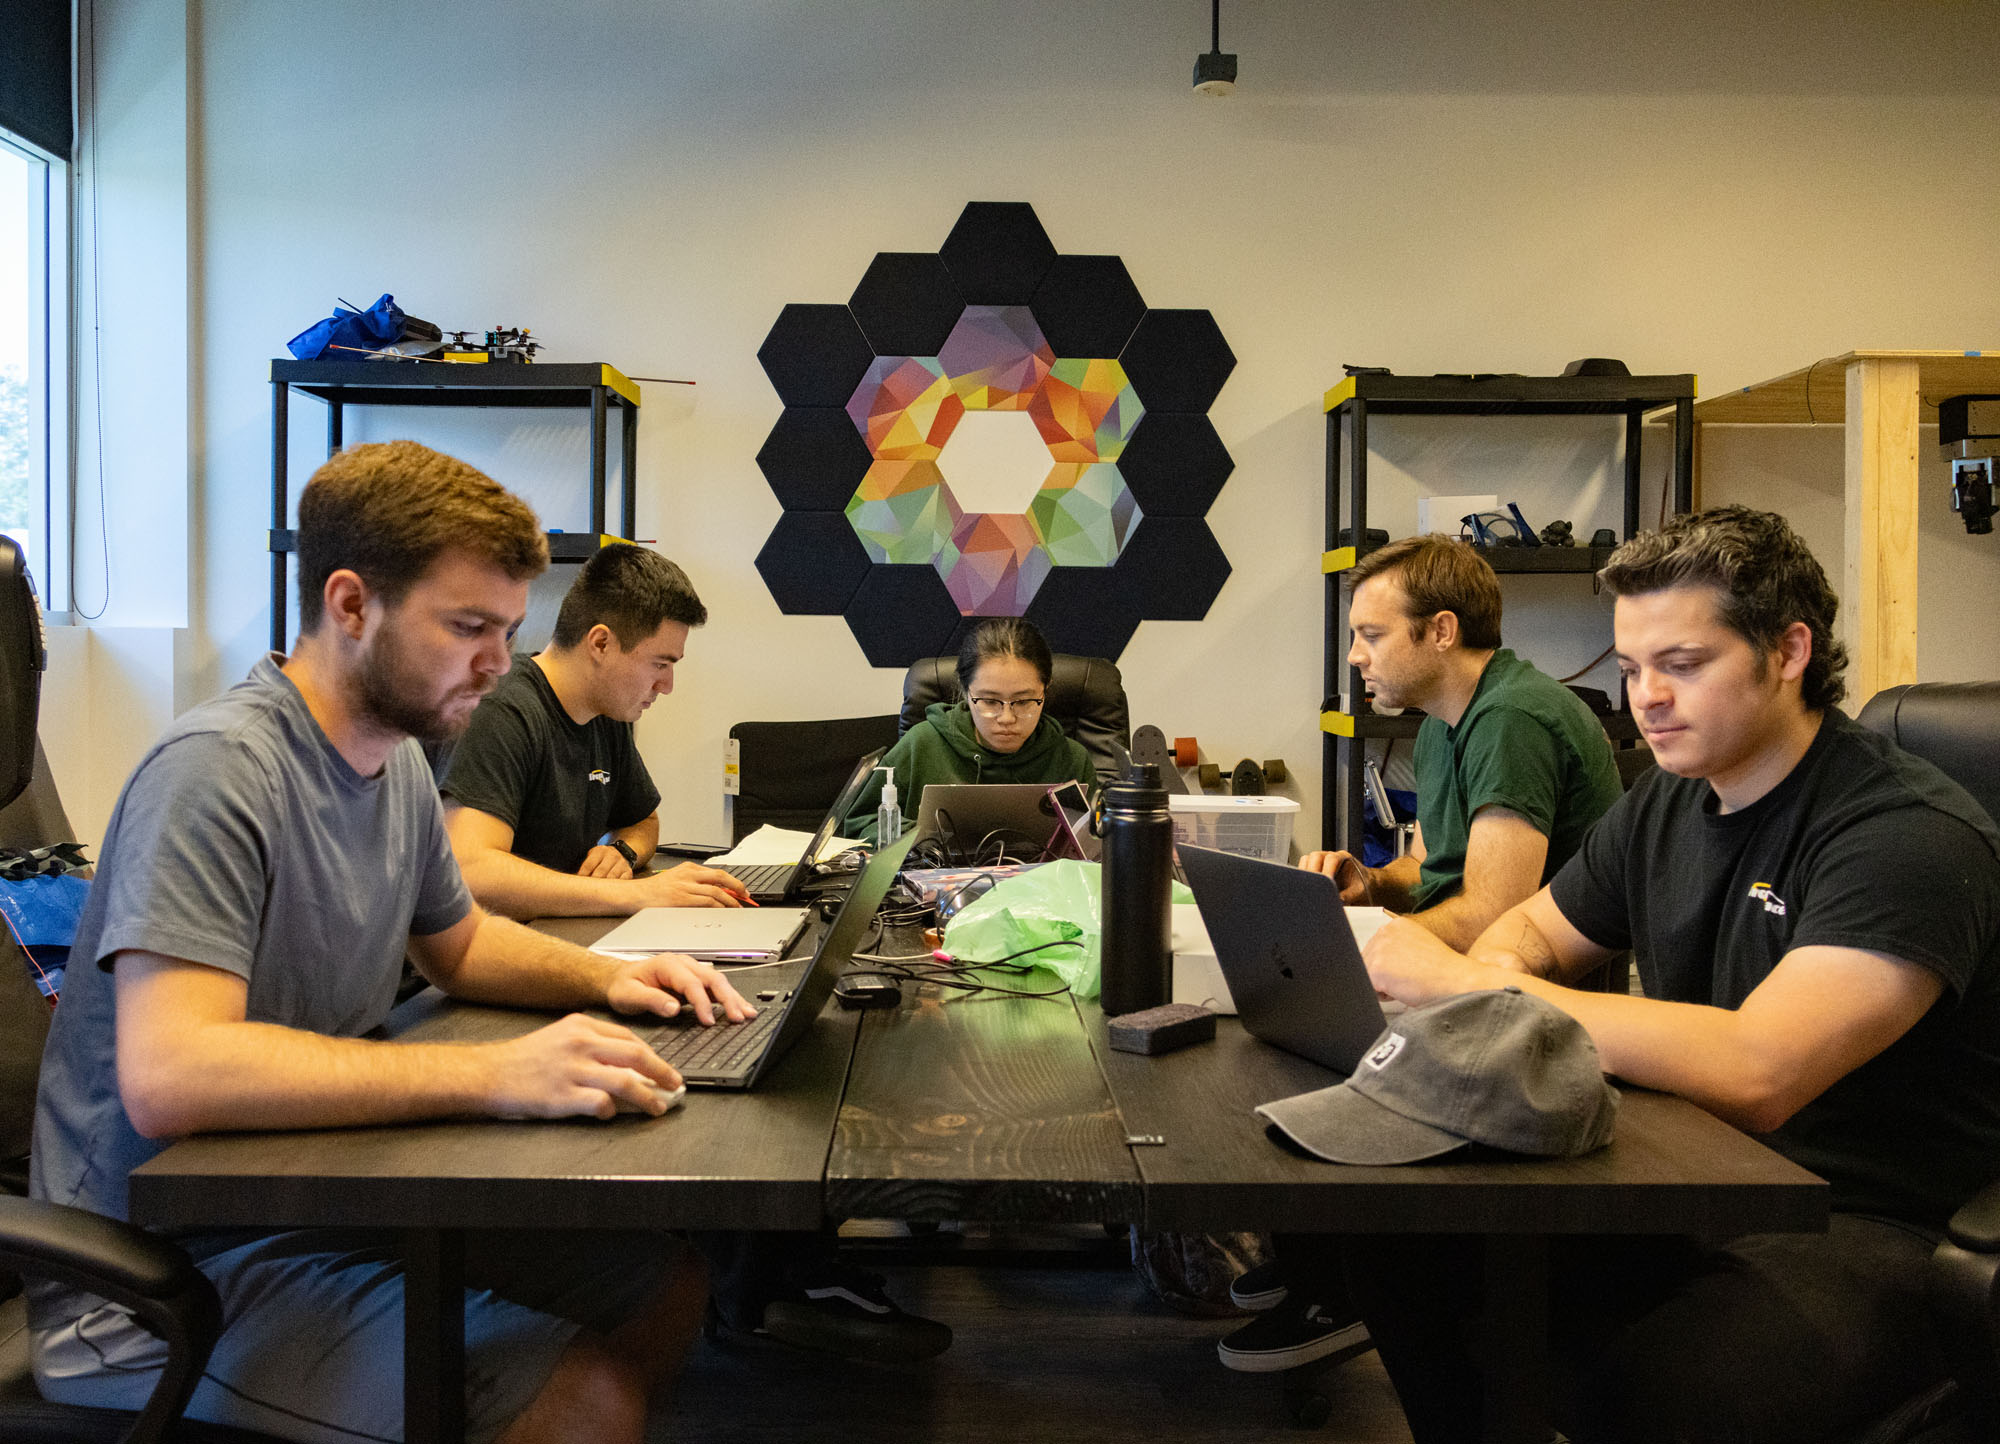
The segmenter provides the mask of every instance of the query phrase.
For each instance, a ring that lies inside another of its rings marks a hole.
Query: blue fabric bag
[[[22,950],[37,988],[53,1004],[59,996],[70,949],[89,890],[89,882],[74,871],[89,864],[75,843],[23,853],[10,851],[0,856],[0,918]]]
[[[321,359],[332,346],[352,347],[362,351],[377,350],[403,338],[406,314],[386,292],[367,311],[356,311],[337,304],[333,315],[310,326],[287,343],[288,350],[298,360]],[[332,359],[366,359],[350,351],[334,351]]]

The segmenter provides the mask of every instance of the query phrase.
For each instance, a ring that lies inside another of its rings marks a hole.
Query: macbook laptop
[[[1387,1023],[1336,887],[1322,874],[1209,849],[1180,845],[1179,858],[1242,1023],[1255,1037],[1344,1073],[1351,1073]]]
[[[672,952],[712,962],[741,961],[781,957],[803,929],[808,911],[805,907],[734,908],[686,907],[641,908],[596,941],[594,948],[623,952]]]
[[[729,870],[743,884],[752,898],[760,903],[797,901],[811,877],[821,849],[835,836],[864,788],[875,765],[886,751],[879,748],[860,758],[796,864],[771,863],[740,866]]]
[[[1000,784],[957,784],[935,783],[925,786],[919,797],[916,837],[935,840],[952,861],[962,863],[999,862],[1003,848],[1006,861],[1035,861],[1051,855],[1051,845],[1065,829],[1063,814],[1052,798],[1053,787],[1044,783]]]
[[[745,994],[776,993],[779,1000],[764,1005],[756,1018],[744,1023],[701,1024],[687,1007],[673,1019],[646,1025],[621,1019],[681,1073],[689,1087],[749,1090],[811,1027],[831,996],[836,981],[865,937],[914,837],[878,852],[861,873],[812,956],[737,972],[731,978]]]

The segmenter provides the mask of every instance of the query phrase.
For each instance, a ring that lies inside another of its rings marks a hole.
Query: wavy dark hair
[[[1809,709],[1824,711],[1844,699],[1847,652],[1833,632],[1839,601],[1821,565],[1781,515],[1739,506],[1726,506],[1673,518],[1658,531],[1642,534],[1620,545],[1597,576],[1614,596],[1641,595],[1681,586],[1706,586],[1716,593],[1719,618],[1755,649],[1760,670],[1785,631],[1795,622],[1804,622],[1811,632],[1811,654],[1802,679],[1802,700]]]

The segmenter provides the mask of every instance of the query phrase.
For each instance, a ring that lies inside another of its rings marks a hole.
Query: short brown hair
[[[1407,596],[1412,637],[1421,635],[1428,620],[1440,612],[1451,611],[1458,619],[1461,644],[1472,650],[1492,650],[1501,646],[1502,596],[1494,570],[1471,545],[1436,533],[1400,539],[1367,553],[1345,576],[1350,592],[1371,579],[1393,574]]]
[[[313,632],[321,620],[325,583],[335,570],[350,569],[393,606],[446,550],[463,550],[502,569],[516,581],[532,580],[549,566],[548,546],[538,518],[526,504],[470,465],[409,440],[358,445],[336,455],[315,473],[300,498],[297,536],[301,632]]]
[[[1642,534],[1620,545],[1598,576],[1613,596],[1642,595],[1682,586],[1708,587],[1715,592],[1720,619],[1754,648],[1760,668],[1785,631],[1795,622],[1804,622],[1811,632],[1811,654],[1802,678],[1801,695],[1806,708],[1817,711],[1834,706],[1845,697],[1846,650],[1833,634],[1839,601],[1821,565],[1780,514],[1727,506],[1675,517],[1658,531]]]
[[[560,607],[550,644],[559,649],[574,647],[600,622],[615,635],[621,649],[627,652],[655,634],[668,620],[692,627],[706,623],[708,613],[684,570],[662,555],[635,544],[622,543],[605,546],[585,562]]]

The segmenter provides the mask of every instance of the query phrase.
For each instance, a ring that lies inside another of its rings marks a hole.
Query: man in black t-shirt
[[[658,794],[634,743],[633,724],[657,698],[671,693],[690,629],[706,622],[707,612],[681,567],[648,549],[622,543],[604,548],[584,564],[563,603],[549,647],[536,656],[521,656],[484,701],[444,767],[441,784],[451,845],[470,889],[485,907],[515,917],[628,914],[648,906],[741,906],[745,889],[728,873],[690,863],[656,874],[648,872],[658,843]]]
[[[1924,1296],[1925,1261],[1952,1210],[2000,1172],[2000,832],[1972,798],[1937,771],[1839,714],[1844,656],[1831,631],[1837,602],[1814,558],[1778,515],[1726,508],[1680,519],[1622,546],[1600,576],[1615,596],[1615,640],[1633,711],[1661,767],[1616,804],[1550,885],[1500,918],[1464,956],[1410,923],[1390,920],[1365,953],[1378,988],[1408,1003],[1514,984],[1572,1013],[1592,1036],[1607,1071],[1637,1085],[1678,1093],[1764,1140],[1831,1183],[1833,1218],[1827,1235],[1754,1235],[1719,1246],[1688,1240],[1581,1239],[1552,1247],[1552,1341],[1569,1381],[1558,1422],[1580,1444],[1677,1440],[1806,1441],[1843,1435],[1944,1374],[1944,1358]],[[1472,1436],[1480,1415],[1479,1371],[1467,1343],[1466,1248],[1373,1242],[1347,1252],[1349,1278],[1420,1444]],[[1645,998],[1579,992],[1563,985],[1628,946],[1635,953]]]

